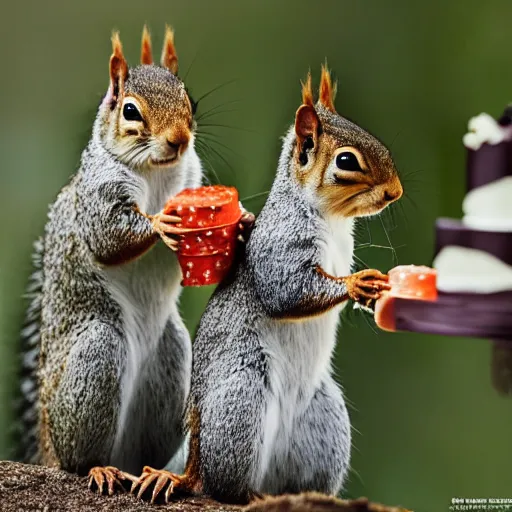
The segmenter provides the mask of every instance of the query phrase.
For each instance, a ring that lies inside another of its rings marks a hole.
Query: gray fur
[[[154,214],[161,210],[167,199],[187,187],[195,187],[201,184],[202,169],[192,139],[178,163],[168,168],[135,171],[113,155],[105,141],[110,136],[106,126],[110,106],[104,101],[100,107],[90,142],[82,155],[80,168],[51,207],[45,231],[42,267],[32,280],[35,284],[33,301],[28,316],[30,329],[23,332],[30,354],[38,361],[37,377],[32,364],[29,380],[23,380],[28,405],[26,411],[37,418],[36,429],[26,433],[26,461],[39,462],[84,474],[94,465],[115,465],[128,472],[139,473],[144,463],[161,467],[171,458],[183,441],[182,419],[190,384],[191,358],[190,338],[178,312],[181,274],[176,257],[158,238],[149,220],[139,212]],[[159,95],[184,98],[184,84],[167,72],[148,65],[131,71],[132,89],[142,95],[147,87],[153,103]],[[143,76],[146,71],[156,83]],[[26,429],[33,424],[25,421]]]
[[[17,411],[21,421],[21,435],[18,458],[31,463],[39,462],[38,423],[38,382],[37,375],[40,346],[40,333],[43,278],[42,261],[44,249],[42,238],[34,243],[33,261],[34,271],[31,276],[27,287],[26,296],[29,302],[25,316],[25,320],[21,335],[21,401]]]
[[[288,321],[301,309],[303,318],[310,313],[303,299],[325,296],[336,305],[347,298],[345,285],[326,278],[316,271],[316,266],[329,266],[327,250],[330,227],[291,175],[290,165],[295,137],[292,129],[285,140],[276,178],[266,204],[257,220],[248,242],[245,254],[231,281],[221,284],[210,301],[200,323],[195,340],[190,405],[198,408],[200,420],[201,479],[206,492],[220,499],[231,501],[246,501],[255,492],[272,494],[310,490],[338,493],[348,470],[351,444],[350,423],[341,391],[330,375],[330,359],[335,341],[336,324],[340,306],[317,316]],[[333,269],[347,276],[352,260],[350,244],[347,259],[333,264]]]

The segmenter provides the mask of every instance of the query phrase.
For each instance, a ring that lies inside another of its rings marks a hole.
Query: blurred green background
[[[42,231],[48,206],[77,167],[81,151],[87,141],[96,108],[107,87],[111,29],[119,28],[128,61],[137,63],[142,25],[146,20],[152,31],[156,54],[160,52],[165,21],[174,25],[182,75],[195,98],[225,84],[200,102],[199,113],[218,106],[220,113],[205,120],[202,128],[217,137],[208,156],[222,182],[237,186],[243,199],[270,189],[283,136],[300,102],[300,81],[310,67],[317,84],[320,66],[326,57],[339,82],[337,110],[370,130],[390,146],[403,175],[407,195],[393,211],[359,230],[357,256],[368,265],[387,270],[396,263],[431,263],[434,220],[439,216],[459,217],[465,189],[465,155],[461,142],[468,118],[485,110],[497,116],[512,97],[512,53],[510,49],[512,6],[510,1],[419,2],[401,1],[189,1],[105,1],[4,2],[1,16],[0,144],[0,458],[7,457],[9,446],[8,430],[13,421],[9,403],[16,388],[18,333],[23,313],[22,293],[30,270],[31,243]],[[445,511],[454,496],[483,497],[512,495],[512,400],[501,398],[490,386],[488,341],[480,340],[377,332],[360,313],[352,312],[341,327],[335,367],[349,399],[354,430],[353,468],[346,494],[363,495],[390,504],[402,504],[419,511]],[[211,289],[186,289],[181,307],[190,329],[194,329]],[[259,212],[265,197],[259,196],[245,202],[247,208]],[[388,236],[396,250],[363,247],[371,237],[372,244],[389,246]]]

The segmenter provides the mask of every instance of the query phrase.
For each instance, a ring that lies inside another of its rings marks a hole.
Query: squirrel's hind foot
[[[159,470],[145,466],[141,475],[133,484],[130,492],[133,493],[138,489],[137,498],[142,499],[144,494],[150,485],[154,483],[154,487],[151,496],[151,503],[154,503],[162,491],[166,488],[164,495],[165,503],[169,503],[170,496],[178,492],[187,494],[191,492],[187,483],[188,478],[184,475],[180,475],[164,470]]]
[[[98,466],[93,468],[89,471],[88,478],[88,486],[90,490],[94,491],[96,488],[100,495],[104,493],[105,484],[107,484],[107,491],[109,496],[113,495],[116,487],[120,488],[123,492],[125,489],[122,482],[130,481],[134,484],[138,481],[137,477],[121,471],[117,468],[112,466],[106,466],[104,467]]]

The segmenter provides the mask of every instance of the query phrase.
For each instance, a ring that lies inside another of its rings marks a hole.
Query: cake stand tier
[[[448,218],[439,218],[436,222],[436,255],[442,249],[447,246],[457,246],[484,251],[494,256],[507,264],[512,265],[512,232],[502,232],[477,230],[464,225],[461,221]],[[469,275],[467,279],[472,279]]]
[[[485,338],[510,342],[512,348],[512,292],[509,291],[491,294],[451,293],[439,293],[437,301],[430,301],[407,299],[396,297],[394,307],[396,326],[396,330],[427,333],[433,334]]]
[[[512,396],[512,291],[491,294],[447,293],[440,293],[436,301],[425,301],[410,299],[395,298],[394,311],[397,331],[407,331],[441,335],[486,338],[492,342],[491,376],[494,388],[501,394],[508,397]]]

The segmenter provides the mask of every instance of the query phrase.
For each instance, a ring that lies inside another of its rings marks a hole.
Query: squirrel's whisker
[[[199,53],[199,49],[197,49],[189,65],[185,74],[182,79],[184,83],[185,82],[186,82],[188,76],[192,68],[194,63],[195,63]]]
[[[141,162],[137,162],[138,157],[145,153],[149,146],[144,142],[130,147],[126,153],[122,154],[122,157],[127,160],[125,161],[130,165],[138,164],[136,165],[142,165],[146,159],[145,157]]]
[[[403,130],[399,130],[394,137],[389,147],[390,150],[392,150],[394,144],[399,137],[403,132]]]
[[[392,247],[393,264],[396,266],[398,265],[398,259],[396,251],[392,243],[388,232],[381,216],[379,216],[379,219],[383,230],[390,247]]]
[[[209,96],[213,93],[231,84],[236,82],[236,79],[233,79],[216,86],[205,93],[196,100],[196,104],[199,104],[200,102],[201,101]]]
[[[425,170],[423,169],[416,169],[416,170],[404,172],[401,172],[400,175],[401,179],[407,178],[417,174],[420,174],[425,175]]]
[[[393,247],[375,244],[367,243],[363,243],[365,244],[360,244],[355,246],[354,251],[371,248],[380,249],[390,250],[394,250],[398,248],[401,248],[406,247],[406,243],[399,246]]]
[[[365,314],[363,314],[363,317],[365,321],[370,328],[374,335],[378,335],[379,334],[376,328],[374,323],[369,317],[369,315]]]
[[[356,255],[354,254],[353,256],[359,263],[363,265],[363,268],[369,268],[369,266],[366,262]]]
[[[213,147],[203,139],[202,144],[212,153],[218,158],[222,160],[222,161],[227,167],[232,175],[233,176],[236,174],[233,167],[220,151],[219,151]]]
[[[398,203],[398,207],[400,210],[402,217],[403,221],[404,219],[406,229],[408,230],[409,228],[409,224],[408,217],[405,211],[404,203],[401,201],[399,202]]]
[[[245,128],[228,125],[223,124],[219,123],[205,123],[207,124],[202,124],[202,127],[217,127],[246,132],[251,133],[258,133],[254,130],[246,129]]]
[[[213,136],[213,134],[202,132],[200,136],[212,143],[216,144],[221,147],[225,149],[238,157],[242,159],[244,158],[241,154],[234,150],[230,147],[223,143],[219,141],[217,137]]]
[[[247,196],[241,199],[242,202],[248,202],[261,197],[266,197],[270,193],[270,190],[265,191],[248,196]]]
[[[395,216],[395,211],[392,207],[391,209],[391,204],[390,207],[383,211],[380,215],[381,220],[385,223],[388,232],[391,232],[397,229],[398,227]]]
[[[199,116],[205,115],[224,107],[238,103],[239,103],[243,100],[239,98],[239,99],[230,100],[228,101],[217,104],[205,111],[200,113]]]
[[[209,147],[202,141],[198,139],[196,139],[197,146],[198,152],[201,158],[207,165],[209,170],[214,177],[217,184],[222,182],[221,181],[212,164],[208,156]],[[209,180],[211,184],[211,179],[209,179]]]
[[[407,189],[404,189],[404,191],[403,198],[409,202],[409,204],[411,204],[417,212],[421,212],[421,208],[411,196]]]
[[[201,112],[197,117],[196,115],[196,120],[198,121],[206,115],[216,111],[226,106],[241,102],[241,99],[235,99],[237,100],[232,100],[225,102],[219,104],[203,112]]]
[[[196,119],[199,125],[203,121],[210,118],[214,117],[218,115],[235,112],[239,112],[239,110],[237,109],[227,109],[223,110],[220,110],[199,116]]]

